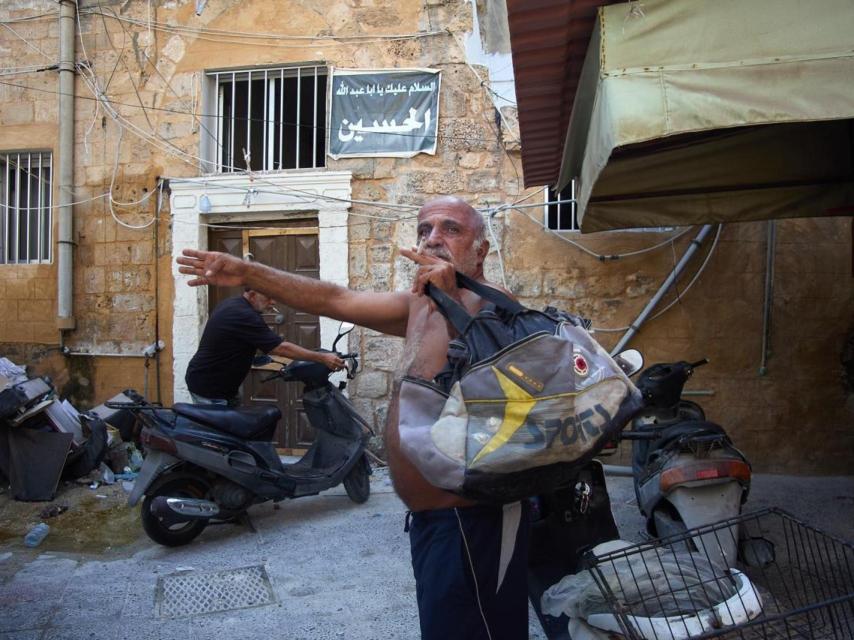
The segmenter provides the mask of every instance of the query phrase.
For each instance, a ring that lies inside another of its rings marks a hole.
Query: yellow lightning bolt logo
[[[536,404],[538,400],[495,367],[491,367],[506,398],[506,402],[503,420],[496,433],[484,446],[473,459],[472,463],[502,447],[524,423],[531,410]]]

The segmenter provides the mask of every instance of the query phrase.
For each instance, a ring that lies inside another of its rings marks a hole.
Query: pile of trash
[[[9,487],[14,499],[25,501],[51,501],[55,496],[60,480],[86,479],[94,484],[133,480],[142,462],[142,455],[134,444],[136,421],[130,412],[113,410],[101,405],[88,412],[80,412],[67,400],[60,399],[49,377],[28,377],[26,369],[0,356],[0,476]]]

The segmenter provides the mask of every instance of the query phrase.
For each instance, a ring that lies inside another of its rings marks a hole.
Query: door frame
[[[352,187],[352,171],[324,170],[264,174],[263,179],[240,174],[226,174],[170,179],[170,209],[173,217],[172,234],[172,271],[175,281],[172,315],[171,336],[165,336],[172,358],[172,399],[176,402],[191,400],[184,379],[186,368],[196,350],[208,313],[207,294],[203,287],[186,287],[187,277],[179,272],[176,259],[185,248],[207,250],[207,223],[240,222],[245,224],[302,217],[307,213],[315,213],[319,231],[320,279],[345,287],[349,286],[349,268],[348,213],[351,207]],[[328,318],[321,318],[321,345],[331,344],[337,333],[338,322]],[[256,194],[250,209],[245,202],[246,193],[258,187],[260,181],[265,187]],[[210,213],[200,214],[199,203],[204,194],[211,204]],[[343,349],[349,349],[348,335],[339,343]]]

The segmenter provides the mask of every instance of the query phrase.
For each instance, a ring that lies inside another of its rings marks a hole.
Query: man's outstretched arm
[[[357,291],[324,281],[277,270],[259,263],[246,261],[225,253],[185,249],[182,256],[177,258],[180,273],[195,276],[187,284],[191,286],[211,285],[220,286],[244,286],[260,292],[288,306],[306,312],[350,322],[392,335],[405,336],[408,317],[410,294],[403,292],[379,292]]]
[[[299,360],[319,362],[323,364],[333,371],[339,371],[344,367],[345,363],[336,353],[313,351],[287,341],[283,341],[269,353],[289,358],[292,360]]]

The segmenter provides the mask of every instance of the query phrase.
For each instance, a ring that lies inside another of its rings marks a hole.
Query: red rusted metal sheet
[[[557,181],[567,129],[580,73],[599,5],[615,4],[619,0],[506,0],[516,89],[525,187],[553,184]]]

